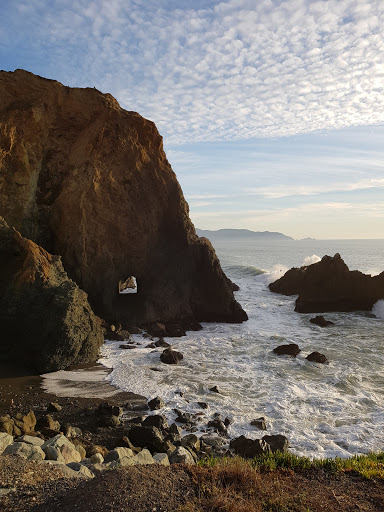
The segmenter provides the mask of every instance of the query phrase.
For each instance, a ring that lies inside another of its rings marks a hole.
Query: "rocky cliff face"
[[[1,330],[0,359],[7,360],[40,373],[62,369],[70,365],[95,361],[100,347],[103,341],[103,333],[100,320],[94,315],[88,302],[86,294],[72,281],[68,279],[61,263],[60,257],[52,255],[36,244],[22,237],[18,232],[7,225],[4,219],[0,217],[0,322]]]
[[[163,151],[162,140],[154,124],[136,113],[123,110],[113,97],[93,89],[73,89],[21,70],[0,73],[0,213],[10,225],[51,253],[60,255],[66,272],[87,294],[95,312],[106,319],[124,324],[141,324],[194,317],[198,320],[238,322],[248,318],[234,298],[230,283],[222,271],[218,260],[209,242],[196,236],[181,189]],[[119,294],[119,283],[127,280],[131,275],[136,277],[138,289],[136,294]]]
[[[340,256],[336,253],[335,257],[325,256],[317,263],[299,268],[292,268],[282,277],[269,285],[271,291],[285,295],[300,295],[296,301],[295,311],[303,313],[309,313],[338,311],[343,312],[364,310],[370,311],[377,300],[384,299],[384,272],[377,276],[372,277],[357,271],[351,271]]]

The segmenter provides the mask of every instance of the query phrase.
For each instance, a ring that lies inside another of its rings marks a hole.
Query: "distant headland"
[[[199,237],[203,237],[207,238],[212,241],[217,241],[221,240],[225,241],[234,240],[294,240],[293,238],[278,232],[260,231],[254,231],[246,229],[222,229],[214,231],[215,230],[204,230],[196,228],[196,232]]]

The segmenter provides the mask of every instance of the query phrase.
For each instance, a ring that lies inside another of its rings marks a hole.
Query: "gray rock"
[[[196,452],[200,450],[200,447],[201,443],[199,438],[194,434],[188,434],[181,439],[181,446],[196,451]]]
[[[237,454],[243,457],[248,458],[253,458],[259,455],[268,453],[272,450],[269,445],[265,440],[259,439],[255,440],[249,439],[243,435],[230,441],[230,448]]]
[[[68,425],[66,425],[64,429],[64,433],[66,437],[71,439],[76,438],[82,436],[82,430],[79,428],[74,426]]]
[[[104,461],[105,460],[103,456],[99,453],[96,453],[92,455],[89,460],[93,465],[98,464],[102,464]]]
[[[73,462],[67,464],[67,467],[78,473],[79,476],[87,478],[94,478],[94,473],[85,465],[79,463]]]
[[[168,423],[165,417],[161,415],[151,415],[153,416],[148,416],[142,423],[143,426],[154,426],[160,430],[164,430],[169,428],[169,427]]]
[[[45,459],[47,460],[42,461],[42,463],[49,464],[54,466],[60,470],[65,478],[69,478],[74,479],[80,478],[84,479],[88,477],[86,477],[82,474],[79,472],[72,469],[65,464],[53,460],[49,460]]]
[[[223,438],[217,435],[211,434],[205,434],[200,437],[200,441],[201,441],[206,445],[210,446],[216,449],[217,449],[223,446],[226,442]]]
[[[46,455],[46,459],[57,461],[61,463],[67,464],[71,462],[80,462],[81,457],[75,446],[63,435],[59,434],[45,442],[42,446],[42,448]]]
[[[112,450],[105,456],[104,461],[106,464],[112,461],[116,461],[120,462],[124,457],[128,458],[132,458],[134,456],[134,452],[129,448],[123,447],[118,447]]]
[[[160,431],[156,427],[152,426],[138,426],[132,428],[129,432],[129,438],[134,446],[146,447],[152,452],[167,452],[169,448],[169,442],[165,441]]]
[[[165,402],[158,396],[148,402],[148,407],[149,405],[150,410],[157,410],[162,408],[165,407]]]
[[[227,429],[222,420],[218,417],[208,422],[208,427],[212,427],[218,433],[223,435],[227,435]]]
[[[185,448],[181,446],[175,449],[169,456],[169,460],[171,464],[181,463],[189,465],[191,465],[195,464],[195,461],[193,457],[189,451]]]
[[[13,436],[7,433],[0,432],[0,455],[2,454],[7,447],[13,443]]]
[[[7,446],[3,452],[3,455],[18,455],[26,459],[31,460],[40,461],[44,460],[46,456],[44,452],[41,447],[21,442],[16,442]]]
[[[168,456],[166,453],[155,453],[153,457],[154,461],[158,464],[166,466],[169,466],[170,464]]]
[[[130,459],[131,460],[133,465],[142,465],[155,464],[156,462],[153,458],[149,450],[145,449],[143,449],[143,450]]]
[[[36,446],[40,446],[41,447],[44,443],[45,441],[42,439],[38,437],[34,436],[30,436],[25,434],[26,435],[21,436],[17,441]]]
[[[160,359],[163,363],[168,364],[178,364],[183,358],[183,354],[170,348],[166,348],[160,356]]]
[[[272,435],[268,436],[263,436],[262,440],[266,442],[269,445],[272,452],[276,452],[278,451],[282,453],[286,453],[288,451],[289,443],[288,439],[283,435]]]
[[[250,424],[253,426],[254,426],[261,430],[267,430],[267,427],[266,422],[264,417],[260,417],[260,418],[252,420]]]

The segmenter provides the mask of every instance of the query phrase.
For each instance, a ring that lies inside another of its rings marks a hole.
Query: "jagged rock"
[[[154,426],[158,428],[160,430],[165,430],[170,427],[169,426],[167,421],[165,417],[161,415],[151,415],[153,416],[148,416],[142,423],[143,426]]]
[[[125,457],[130,458],[134,456],[134,452],[131,449],[123,447],[117,447],[109,452],[104,459],[105,464],[115,460],[119,462]]]
[[[274,353],[278,355],[288,355],[292,357],[296,357],[300,352],[301,351],[298,345],[293,343],[291,344],[280,345],[273,350]]]
[[[64,435],[68,438],[73,439],[82,436],[82,434],[83,434],[81,429],[77,427],[69,425],[66,425],[64,429]]]
[[[100,316],[116,323],[142,325],[160,321],[172,322],[179,318],[195,318],[201,321],[218,321],[241,322],[248,318],[234,298],[229,279],[225,276],[212,246],[208,240],[197,236],[188,214],[188,206],[163,149],[162,139],[153,123],[136,113],[123,110],[112,96],[93,89],[72,89],[52,80],[44,79],[22,70],[11,72],[0,71],[0,121],[2,128],[0,159],[2,182],[0,193],[0,213],[10,224],[51,253],[61,255],[66,273],[88,294],[93,310]],[[138,294],[119,294],[119,283],[128,280],[127,270],[136,278]]]
[[[65,465],[69,468],[78,474],[79,477],[88,478],[86,479],[91,479],[95,477],[94,473],[87,467],[84,465],[76,462],[72,462]]]
[[[191,453],[185,448],[181,446],[179,446],[170,454],[169,459],[170,463],[173,464],[180,463],[184,464],[191,465],[195,464],[195,461]]]
[[[104,404],[100,404],[98,408],[96,409],[95,414],[98,416],[113,416],[120,417],[123,413],[123,408],[119,406],[111,405],[107,403],[102,403]]]
[[[19,428],[22,433],[27,434],[33,431],[36,425],[36,418],[34,413],[31,409],[26,415],[20,414],[22,413],[17,413],[14,419],[14,424]]]
[[[7,447],[13,443],[13,436],[7,433],[3,432],[1,432],[0,435],[0,455],[2,455],[4,451]]]
[[[116,416],[100,416],[98,419],[98,424],[99,426],[108,427],[116,427],[120,425],[121,425],[121,420]]]
[[[170,348],[166,348],[160,356],[160,359],[163,363],[168,364],[178,364],[183,358],[183,354]]]
[[[230,448],[237,454],[243,457],[248,458],[253,458],[259,455],[268,453],[272,450],[269,445],[265,440],[259,439],[255,440],[249,439],[243,435],[230,441]]]
[[[149,450],[145,449],[143,449],[128,461],[133,465],[142,465],[155,464],[156,462],[152,456]]]
[[[2,455],[18,455],[26,459],[30,460],[41,461],[45,459],[46,455],[40,446],[30,444],[23,442],[14,442],[5,448]]]
[[[45,441],[42,439],[38,437],[34,436],[30,436],[25,434],[25,435],[22,436],[16,441],[20,442],[41,447],[44,443]]]
[[[88,303],[86,294],[72,281],[67,277],[59,257],[48,253],[41,247],[23,237],[0,217],[0,279],[2,291],[0,298],[0,317],[2,329],[1,348],[2,357],[27,367],[36,372],[41,373],[59,370],[73,364],[85,363],[96,360],[103,338],[100,322],[93,313]],[[0,206],[2,200],[0,188]],[[18,344],[13,343],[17,338]]]
[[[200,441],[204,443],[205,445],[210,446],[216,449],[220,448],[225,444],[225,440],[221,437],[217,435],[208,434],[204,434],[200,437]]]
[[[252,420],[250,424],[253,426],[254,426],[261,430],[267,430],[267,427],[266,422],[264,417],[260,417],[260,418]]]
[[[350,271],[338,252],[334,257],[325,256],[317,263],[299,268],[292,268],[282,277],[269,285],[271,291],[287,295],[299,295],[295,307],[295,311],[303,313],[311,313],[333,311],[347,311],[372,310],[373,305],[379,300],[384,299],[384,272],[377,276],[372,277],[357,271]]]
[[[240,287],[235,283],[231,281],[231,287],[233,291],[239,291],[240,289]]]
[[[325,355],[322,354],[316,351],[308,355],[306,358],[308,361],[315,362],[323,364],[328,364],[329,362]]]
[[[232,424],[234,420],[231,418],[227,417],[223,420],[225,421],[223,422],[226,427],[227,427]]]
[[[214,386],[210,388],[209,387],[209,391],[220,394],[220,393],[219,389],[217,385]]]
[[[141,447],[145,447],[154,452],[167,452],[169,448],[169,442],[165,441],[160,431],[156,427],[152,426],[138,426],[130,429],[129,434],[129,438],[133,445]]]
[[[80,454],[81,460],[85,459],[86,457],[86,451],[85,447],[81,444],[74,444],[75,448],[78,452]]]
[[[310,322],[321,327],[326,327],[331,325],[335,325],[334,322],[327,320],[321,315],[315,317],[310,319]]]
[[[220,418],[216,418],[214,419],[209,421],[208,423],[208,427],[212,427],[216,432],[222,435],[227,435],[227,429],[223,422]]]
[[[193,425],[195,422],[195,420],[192,414],[181,411],[177,409],[174,409],[174,410],[177,415],[175,422],[176,421],[183,424],[189,424]]]
[[[90,477],[85,475],[84,475],[81,470],[77,471],[73,469],[72,469],[64,463],[54,460],[49,460],[45,459],[42,463],[49,464],[56,467],[56,468],[62,472],[63,476],[63,477],[73,479],[85,479]]]
[[[102,464],[104,461],[105,460],[103,456],[99,453],[94,453],[90,458],[90,462],[93,464]]]
[[[202,409],[206,409],[208,408],[208,404],[205,402],[197,402],[200,408],[201,407]]]
[[[201,446],[200,439],[194,434],[188,434],[181,439],[181,446],[182,446],[186,448],[194,450],[195,452],[199,451]]]
[[[42,445],[42,449],[46,455],[46,459],[51,460],[58,461],[56,462],[67,464],[71,462],[80,462],[81,458],[80,454],[76,449],[74,445],[63,435],[60,434],[48,440]]]
[[[155,453],[153,456],[153,460],[158,464],[166,466],[169,466],[170,464],[168,456],[166,453]]]
[[[263,436],[262,441],[266,442],[269,446],[271,450],[273,453],[278,451],[282,453],[286,453],[288,451],[289,443],[288,439],[283,435],[277,434],[279,435],[269,435]]]
[[[150,410],[157,410],[162,408],[165,407],[165,402],[158,396],[148,402],[148,407],[149,405]]]
[[[47,429],[52,432],[60,432],[61,425],[60,424],[57,420],[54,420],[52,416],[48,414],[39,419],[36,424],[37,429],[42,430]]]
[[[0,432],[4,432],[12,436],[13,438],[13,435],[21,435],[21,432],[18,428],[19,432],[18,434],[14,434],[14,420],[10,418],[9,414],[8,416],[4,416],[0,417]]]
[[[47,413],[51,413],[58,412],[62,410],[62,406],[55,402],[50,402],[46,409]]]

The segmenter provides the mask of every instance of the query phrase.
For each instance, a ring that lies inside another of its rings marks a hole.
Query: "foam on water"
[[[374,305],[372,309],[372,313],[378,318],[384,319],[384,300],[378,300]]]
[[[325,315],[337,325],[323,329],[309,322],[311,315],[294,313],[294,298],[271,293],[266,285],[287,271],[286,265],[278,265],[264,274],[257,265],[235,263],[224,267],[229,278],[241,287],[236,297],[248,314],[250,320],[239,325],[227,324],[203,324],[204,330],[196,332],[188,332],[186,337],[166,339],[185,356],[180,365],[165,365],[160,362],[161,349],[146,348],[149,341],[138,335],[132,338],[138,343],[137,349],[121,350],[118,342],[109,341],[104,344],[100,362],[112,370],[107,377],[113,385],[123,390],[137,393],[150,398],[159,395],[165,400],[166,406],[162,411],[172,422],[175,418],[174,408],[201,413],[201,431],[215,411],[230,417],[235,421],[229,428],[229,435],[233,437],[243,434],[252,438],[258,438],[265,434],[250,425],[251,420],[263,416],[267,418],[268,434],[285,434],[289,439],[293,453],[313,457],[344,457],[359,453],[383,450],[384,412],[384,349],[382,341],[384,300],[376,304],[373,313],[334,313]],[[272,351],[277,345],[295,342],[303,350],[296,359],[276,356]],[[325,354],[331,364],[323,365],[308,362],[304,357],[315,350]],[[199,409],[198,401],[208,402],[208,410]],[[220,389],[220,395],[208,390],[215,385]]]

